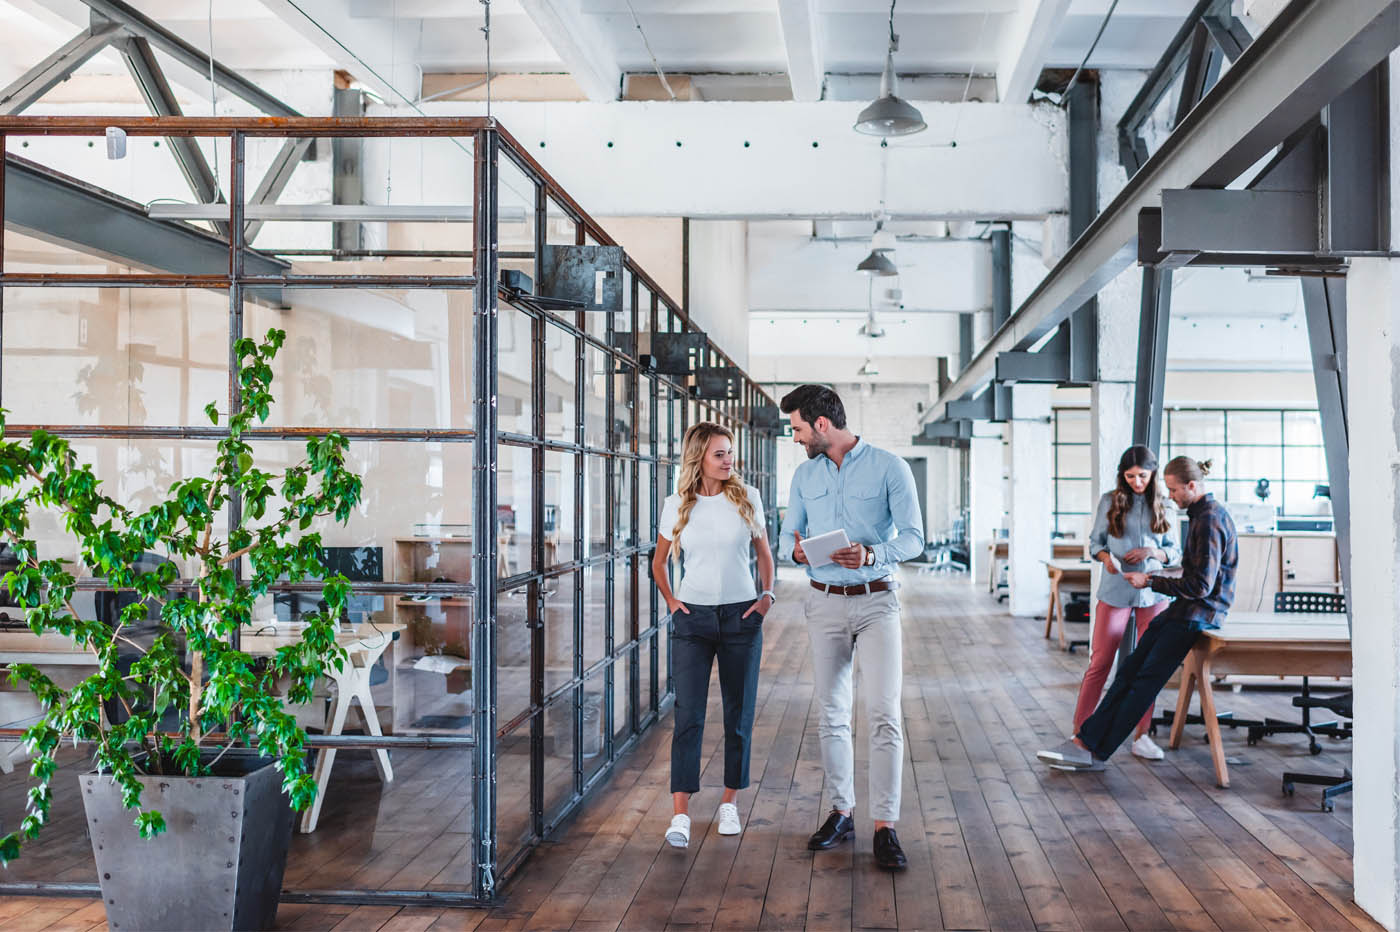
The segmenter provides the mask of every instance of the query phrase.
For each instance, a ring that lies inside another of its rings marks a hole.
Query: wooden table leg
[[[988,592],[994,594],[995,590],[996,564],[996,544],[994,539],[989,548],[988,563]]]
[[[1203,657],[1200,668],[1198,689],[1201,701],[1201,714],[1206,730],[1217,780],[1217,785],[1222,788],[1229,788],[1229,778],[1218,717],[1213,695],[1209,658]]]
[[[1194,648],[1183,662],[1180,672],[1180,685],[1170,733],[1169,747],[1173,749],[1179,748],[1189,710],[1192,692],[1199,677],[1201,654]]]

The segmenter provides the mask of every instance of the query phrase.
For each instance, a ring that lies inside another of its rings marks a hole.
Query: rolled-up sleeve
[[[874,544],[872,548],[877,563],[896,563],[911,559],[923,552],[925,544],[922,526],[922,515],[912,470],[907,462],[899,458],[893,458],[887,474],[888,504],[897,535],[893,540]]]
[[[791,562],[796,544],[795,533],[805,531],[807,521],[805,505],[798,487],[797,476],[794,475],[790,488],[787,506],[781,528],[779,542],[779,558]]]
[[[1089,554],[1091,558],[1096,558],[1099,553],[1104,551],[1109,550],[1108,515],[1110,508],[1112,492],[1102,496],[1099,500],[1089,538]]]

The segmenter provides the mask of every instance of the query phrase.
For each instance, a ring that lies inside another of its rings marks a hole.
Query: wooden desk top
[[[1094,565],[1094,561],[1080,559],[1057,558],[1047,561],[1043,561],[1049,566],[1057,570],[1075,572],[1073,571],[1082,571],[1086,572],[1091,571]]]
[[[67,664],[93,662],[93,654],[91,649],[80,647],[68,636],[52,632],[37,636],[28,630],[0,630],[0,663]],[[393,634],[406,628],[403,624],[381,623],[377,625],[362,624],[337,635],[337,643],[348,649],[372,649],[392,638]],[[297,643],[302,635],[300,631],[275,634],[255,634],[256,628],[243,628],[241,641],[242,649],[252,656],[271,655],[279,648]]]
[[[1282,644],[1324,643],[1333,644],[1350,643],[1351,637],[1345,614],[1339,613],[1297,613],[1241,612],[1229,614],[1221,628],[1203,632],[1206,636],[1223,643],[1256,642],[1270,642]]]

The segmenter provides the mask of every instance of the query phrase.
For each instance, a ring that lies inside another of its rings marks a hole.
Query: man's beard
[[[830,448],[830,442],[824,438],[816,438],[810,443],[804,443],[803,445],[809,459],[814,459],[823,454]]]

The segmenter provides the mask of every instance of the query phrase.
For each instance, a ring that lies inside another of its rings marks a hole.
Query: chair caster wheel
[[[1310,754],[1315,756],[1321,753],[1322,747],[1314,741],[1309,746],[1309,750]]]
[[[1334,811],[1334,805],[1330,800],[1324,799],[1321,806],[1322,811],[1325,812],[1330,813]]]
[[[1282,785],[1282,792],[1284,796],[1290,797],[1294,796],[1295,789],[1293,784],[1290,782],[1284,782]]]

